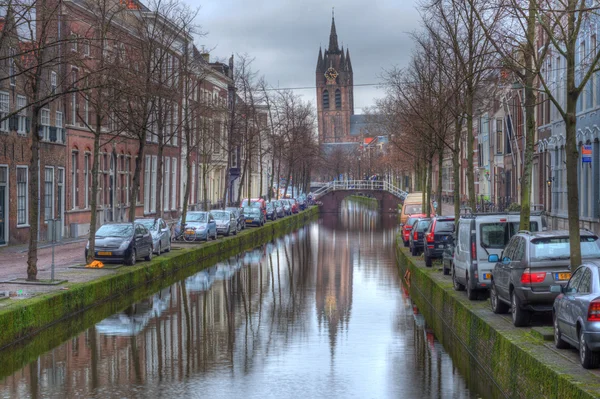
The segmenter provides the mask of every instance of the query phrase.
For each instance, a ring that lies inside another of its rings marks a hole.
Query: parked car
[[[226,210],[234,213],[236,217],[238,226],[238,231],[240,231],[246,228],[245,221],[245,217],[243,213],[243,209],[239,208],[232,207],[228,207],[224,209]]]
[[[448,239],[446,247],[443,252],[442,256],[443,274],[445,275],[449,275],[451,269],[452,271],[453,260],[455,249],[455,234],[452,234]]]
[[[273,221],[277,219],[277,213],[274,205],[273,202],[268,202],[266,206],[266,218],[267,220],[271,220]]]
[[[478,298],[478,291],[490,289],[492,270],[496,263],[488,260],[489,255],[494,254],[499,256],[508,243],[510,238],[519,231],[520,213],[513,213],[499,213],[473,214],[461,216],[455,227],[455,249],[451,273],[455,290],[460,291],[466,288],[468,298],[472,300]],[[542,231],[543,221],[541,213],[532,211],[530,221],[530,232]]]
[[[550,287],[554,285],[566,285],[571,276],[570,267],[570,245],[569,232],[565,230],[557,230],[533,233],[523,231],[513,236],[500,256],[493,254],[489,255],[489,261],[496,263],[492,272],[492,279],[490,291],[490,301],[494,313],[505,313],[510,309],[512,314],[513,324],[518,327],[528,325],[532,312],[548,312],[552,310],[553,304],[558,293],[552,292]],[[600,248],[597,236],[585,230],[581,230],[581,243],[582,257],[588,258],[600,258]]]
[[[142,218],[140,219],[136,219],[135,222],[144,225],[150,232],[152,236],[153,242],[154,253],[159,255],[163,252],[169,252],[171,249],[171,231],[166,222],[161,218]]]
[[[424,243],[424,235],[429,225],[431,219],[427,218],[421,218],[416,221],[411,231],[409,243],[410,251],[413,256],[417,256],[423,251]]]
[[[254,208],[248,207],[244,208],[244,212],[246,220],[246,225],[262,227],[265,223],[265,217],[259,208]]]
[[[278,218],[282,218],[285,217],[286,214],[282,203],[278,200],[274,200],[273,203],[274,204],[277,215]]]
[[[282,204],[286,215],[291,215],[292,213],[292,206],[290,202],[286,199],[279,200]]]
[[[102,225],[96,232],[95,238],[94,259],[106,262],[120,261],[128,265],[134,265],[138,259],[143,258],[149,261],[152,259],[153,248],[152,243],[152,236],[149,230],[140,223],[114,223]],[[85,257],[87,258],[89,247],[89,240],[85,249]]]
[[[409,194],[404,198],[402,207],[401,212],[401,223],[405,223],[408,218],[417,214],[422,214],[425,212],[422,208],[422,192],[414,192]],[[433,202],[431,202],[430,206],[430,213],[429,217],[435,217],[435,211],[433,207]]]
[[[287,200],[290,204],[291,206],[291,210],[293,214],[295,214],[299,212],[299,206],[296,200],[297,199],[292,198]]]
[[[208,241],[210,238],[217,239],[217,229],[215,219],[210,212],[202,211],[194,211],[192,212],[188,212],[186,216],[186,227],[195,228],[195,240],[203,240]],[[176,233],[181,229],[181,217],[176,225]]]
[[[244,199],[241,204],[240,208],[255,207],[259,207],[265,216],[266,216],[266,202],[264,199],[260,198],[254,198],[252,199]]]
[[[410,234],[414,224],[418,219],[427,217],[423,214],[419,214],[417,215],[412,216],[406,220],[406,223],[400,225],[402,229],[402,237],[404,246],[407,247],[409,246]]]
[[[298,200],[299,209],[301,210],[305,210],[307,206],[307,200],[305,195],[302,195],[298,197],[297,202]]]
[[[559,294],[556,298],[553,307],[554,341],[556,347],[560,349],[566,348],[570,345],[579,350],[580,364],[587,369],[600,367],[600,260],[593,260],[585,262],[575,270],[567,285],[556,285],[551,287],[552,291]]]
[[[237,218],[234,213],[226,210],[214,210],[210,212],[213,216],[215,220],[216,224],[217,234],[220,234],[224,236],[229,236],[230,234],[237,235],[238,229],[237,224]]]
[[[441,258],[449,240],[453,233],[454,229],[454,217],[447,217],[439,216],[432,219],[425,233],[424,258],[426,266],[431,268],[432,264],[432,260]]]

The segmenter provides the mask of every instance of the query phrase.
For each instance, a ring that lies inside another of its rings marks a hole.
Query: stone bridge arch
[[[396,196],[386,191],[381,190],[377,191],[362,192],[354,190],[337,190],[335,191],[331,191],[323,195],[319,199],[320,203],[320,212],[327,213],[337,213],[343,200],[349,196],[354,195],[364,195],[377,200],[378,202],[378,208],[380,212],[389,213],[398,213],[398,207],[402,202],[402,200]]]

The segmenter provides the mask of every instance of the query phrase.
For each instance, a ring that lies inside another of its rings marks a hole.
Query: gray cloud
[[[212,57],[226,58],[233,53],[246,53],[255,58],[253,66],[274,87],[297,87],[314,86],[316,61],[320,44],[324,49],[328,44],[331,21],[331,5],[335,6],[336,27],[340,43],[349,48],[353,64],[355,84],[377,83],[383,70],[394,65],[405,66],[409,60],[413,45],[408,33],[419,29],[420,21],[415,0],[348,0],[326,3],[316,0],[293,1],[289,0],[223,0],[197,4],[199,0],[187,1],[190,5],[201,7],[197,21],[208,35],[198,40],[198,44],[213,48]],[[355,112],[360,113],[360,108],[374,105],[374,97],[383,97],[383,90],[375,87],[355,87]],[[296,91],[314,103],[315,89]]]

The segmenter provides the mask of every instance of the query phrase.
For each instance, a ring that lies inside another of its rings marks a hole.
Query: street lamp
[[[550,188],[554,180],[554,177],[550,177],[546,182],[546,183],[548,187],[549,188]]]

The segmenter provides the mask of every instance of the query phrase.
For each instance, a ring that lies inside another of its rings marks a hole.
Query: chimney
[[[207,52],[202,52],[201,55],[204,60],[208,63],[210,62],[210,54]]]

